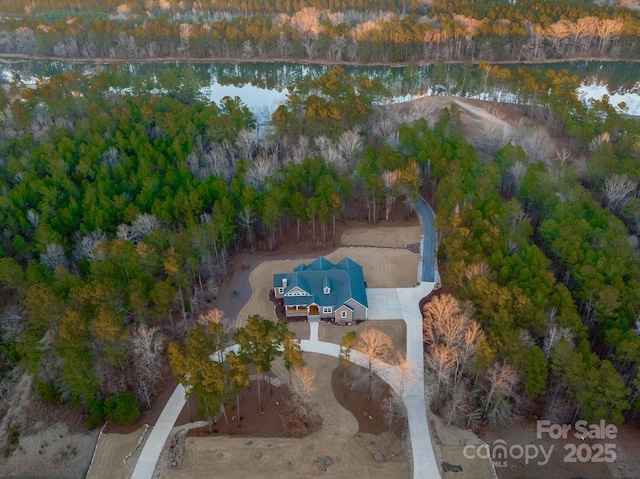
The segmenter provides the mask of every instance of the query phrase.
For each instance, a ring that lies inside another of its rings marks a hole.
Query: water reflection
[[[326,73],[330,66],[289,63],[193,63],[187,62],[110,64],[88,63],[74,63],[43,61],[23,61],[0,66],[0,82],[10,82],[16,73],[25,83],[34,82],[37,77],[47,77],[64,72],[77,71],[86,74],[120,68],[137,77],[159,75],[167,68],[191,70],[204,85],[202,92],[209,100],[218,102],[225,96],[239,96],[251,110],[272,110],[285,100],[289,86],[298,82],[306,75],[316,79]],[[441,63],[434,65],[414,65],[398,67],[368,66],[343,66],[349,74],[381,78],[397,103],[430,93],[436,85],[444,85],[448,94],[498,101],[509,101],[511,93],[500,90],[488,92],[478,68],[471,65],[450,65]],[[587,61],[506,66],[515,70],[520,67],[545,70],[552,69],[558,71],[565,69],[577,75],[582,83],[578,93],[585,99],[592,97],[598,99],[604,94],[609,94],[613,106],[625,101],[629,114],[640,114],[640,64],[632,62],[588,62]]]

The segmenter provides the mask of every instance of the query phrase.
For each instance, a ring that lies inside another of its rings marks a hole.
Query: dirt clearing
[[[422,232],[421,226],[397,227],[390,227],[380,226],[372,228],[351,228],[344,232],[341,237],[341,243],[346,246],[368,246],[387,247],[402,248],[409,244],[420,243]]]
[[[367,287],[383,288],[388,287],[411,287],[417,283],[417,270],[420,256],[405,249],[376,248],[372,247],[342,247],[326,255],[327,259],[335,263],[346,257],[351,258],[362,266]],[[251,273],[249,277],[249,284],[253,293],[250,299],[237,316],[236,327],[244,326],[249,315],[259,314],[268,319],[276,320],[273,303],[268,299],[269,292],[272,288],[274,274],[291,272],[300,263],[309,264],[313,259],[285,260],[266,261],[257,266]]]
[[[349,479],[355,477],[378,478],[408,478],[410,471],[409,463],[405,455],[401,460],[390,462],[377,462],[371,453],[359,445],[355,438],[359,431],[358,420],[338,403],[333,393],[331,384],[332,374],[337,362],[336,358],[305,353],[306,364],[317,374],[313,396],[323,423],[319,431],[301,439],[245,437],[227,437],[187,438],[185,447],[186,451],[181,468],[168,470],[161,475],[161,479],[189,479],[210,478],[213,474],[217,478],[293,478],[326,476]],[[281,378],[286,381],[285,369],[276,371]]]
[[[129,477],[130,471],[123,461],[128,456],[139,446],[145,434],[146,427],[142,427],[136,431],[128,434],[100,434],[94,459],[89,473],[87,479],[100,479],[104,478],[117,479],[125,479]]]

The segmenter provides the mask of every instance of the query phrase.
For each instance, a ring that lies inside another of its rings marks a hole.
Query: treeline
[[[298,5],[293,2],[241,2],[233,8],[213,2],[161,2],[151,5],[125,4],[96,12],[75,9],[70,5],[61,11],[54,5],[50,16],[41,4],[28,15],[3,18],[0,36],[0,52],[44,57],[134,59],[170,57],[199,58],[303,59],[371,63],[441,61],[537,61],[591,57],[636,58],[640,52],[640,18],[637,11],[620,7],[570,3],[553,4],[534,1],[512,2],[476,2],[472,5],[436,1],[429,7],[415,2],[335,2],[322,0]]]

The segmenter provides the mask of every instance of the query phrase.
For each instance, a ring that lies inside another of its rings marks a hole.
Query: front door
[[[309,306],[309,313],[308,311],[309,316],[314,316],[319,315],[319,310],[318,305],[314,304],[313,304]]]

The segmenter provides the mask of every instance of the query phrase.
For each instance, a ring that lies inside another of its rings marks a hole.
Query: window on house
[[[279,288],[278,289],[279,294],[283,294],[284,292],[284,288],[281,287]]]
[[[347,318],[347,312],[348,311],[345,310],[341,311],[341,318]]]
[[[324,294],[330,294],[330,288],[326,287],[324,289]]]
[[[332,307],[323,307],[323,313],[331,313],[332,311]]]

